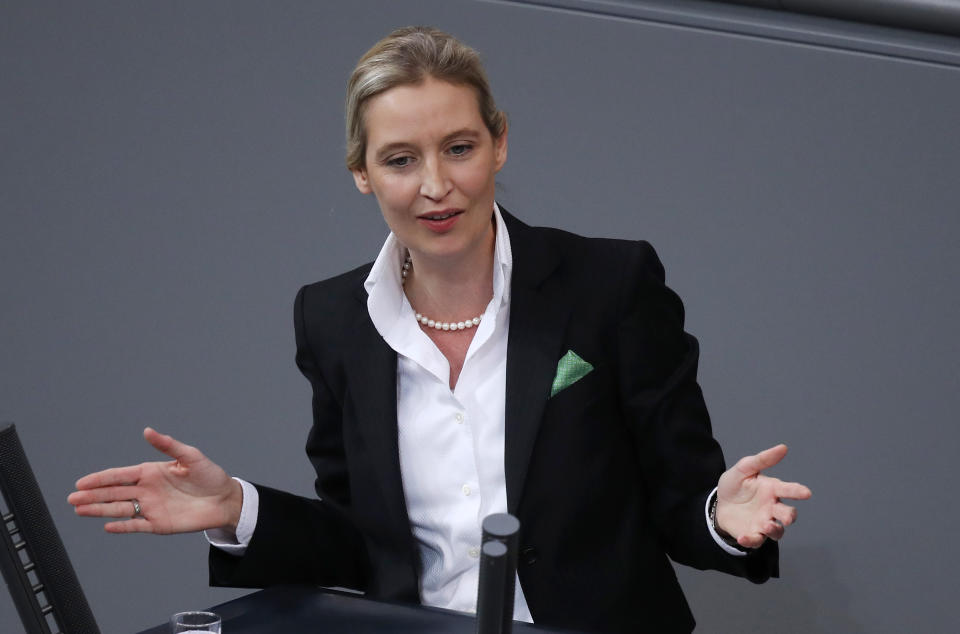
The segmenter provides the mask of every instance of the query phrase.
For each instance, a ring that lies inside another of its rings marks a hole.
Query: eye
[[[400,156],[391,158],[384,162],[386,165],[392,167],[400,168],[408,166],[412,162],[412,157],[408,156]]]
[[[463,143],[453,145],[448,149],[449,153],[455,156],[463,156],[469,153],[473,148],[473,144]]]

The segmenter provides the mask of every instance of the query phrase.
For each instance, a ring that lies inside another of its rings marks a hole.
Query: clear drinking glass
[[[221,634],[221,617],[215,613],[203,611],[187,611],[175,614],[170,618],[171,628],[172,634]]]

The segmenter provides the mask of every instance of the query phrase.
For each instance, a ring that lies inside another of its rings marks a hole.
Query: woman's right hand
[[[182,443],[170,436],[161,434],[148,427],[144,431],[144,437],[153,447],[174,459],[166,462],[148,462],[133,466],[113,468],[83,476],[76,484],[77,490],[68,496],[68,502],[74,506],[77,514],[83,516],[127,519],[105,523],[107,532],[122,533],[138,532],[162,534],[180,533],[220,528],[235,532],[242,506],[242,486],[196,448]],[[135,515],[134,499],[140,504],[140,515]]]

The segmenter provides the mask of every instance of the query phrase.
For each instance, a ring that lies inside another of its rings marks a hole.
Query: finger
[[[137,498],[143,495],[143,489],[137,486],[131,485],[127,486],[108,487],[79,491],[72,493],[68,498],[68,502],[75,505],[81,505],[113,502],[118,501],[127,501],[131,499]]]
[[[155,448],[165,454],[181,463],[188,464],[195,462],[203,457],[201,452],[195,448],[179,441],[168,435],[161,434],[149,427],[144,429],[144,438]]]
[[[140,478],[141,465],[123,467],[112,468],[86,475],[78,480],[75,485],[78,490],[92,489],[101,487],[121,485],[136,483]]]
[[[809,499],[812,495],[812,491],[804,485],[794,482],[786,482],[778,481],[774,489],[775,494],[780,498],[795,499],[802,500]]]
[[[751,534],[740,536],[737,540],[738,544],[743,547],[752,549],[759,548],[764,542],[766,538],[763,534],[756,533],[758,534]]]
[[[784,526],[778,522],[770,519],[765,525],[761,532],[767,537],[775,541],[779,541],[782,537],[784,533]]]
[[[797,517],[797,509],[791,506],[781,503],[776,503],[772,509],[772,516],[784,526],[788,526],[794,523]]]
[[[143,518],[129,519],[124,521],[108,522],[104,527],[107,532],[116,533],[132,533],[136,532],[149,533],[155,532],[150,522]]]
[[[129,518],[133,518],[135,513],[135,507],[131,501],[120,501],[116,502],[79,505],[75,509],[76,514],[81,516],[88,517]]]
[[[759,473],[764,470],[777,464],[787,454],[787,447],[784,443],[765,450],[757,454],[741,458],[736,464],[737,470],[746,476],[751,476]]]

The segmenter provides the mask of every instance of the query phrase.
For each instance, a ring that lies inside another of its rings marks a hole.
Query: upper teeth
[[[430,219],[433,220],[442,220],[453,216],[455,214],[453,213],[448,213],[448,214],[436,216],[431,216]]]

